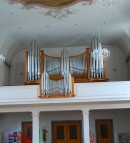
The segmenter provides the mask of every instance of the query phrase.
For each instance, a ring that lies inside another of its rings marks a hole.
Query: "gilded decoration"
[[[78,2],[84,1],[88,3],[90,3],[94,0],[10,0],[10,2],[17,2],[15,1],[20,2],[27,5],[37,5],[46,7],[50,7],[54,8],[63,7],[67,6],[72,5]]]

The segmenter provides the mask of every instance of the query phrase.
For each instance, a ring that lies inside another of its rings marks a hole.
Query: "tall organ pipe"
[[[63,76],[64,72],[68,71],[69,69],[69,55],[67,50],[63,49],[61,52],[61,66],[62,74]]]
[[[91,78],[100,78],[98,77],[103,78],[104,78],[104,75],[103,62],[102,49],[101,44],[98,38],[94,37],[91,42],[91,47],[90,51],[95,51],[97,54],[97,56],[95,57],[93,57],[91,53],[91,59],[90,57],[91,61],[90,64],[91,74]]]
[[[31,66],[30,59],[30,47],[29,45],[28,58],[28,79],[30,82],[31,78],[31,77],[30,73],[31,75],[31,69],[30,64]]]
[[[32,80],[34,80],[34,42],[32,42],[32,56],[31,54],[32,58]]]
[[[35,80],[39,80],[37,79],[38,71],[37,64],[38,66],[37,60],[38,62],[37,55],[38,57],[37,53],[38,55],[37,50],[37,43],[34,43],[36,48],[34,49],[35,51],[35,56],[34,54],[35,60],[34,64],[35,68]]]
[[[29,46],[28,57],[28,79],[29,81],[38,80],[40,79],[40,50],[38,46],[38,43],[36,41],[32,41]]]
[[[41,74],[40,67],[40,48],[38,47],[38,43],[37,46],[37,53],[38,51],[37,56],[37,65],[38,63],[37,67],[38,65],[38,71],[37,69],[38,73],[38,81],[40,78],[40,72]]]

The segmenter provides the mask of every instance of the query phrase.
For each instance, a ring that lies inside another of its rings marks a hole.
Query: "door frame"
[[[114,136],[113,123],[113,119],[96,119],[95,122],[95,129],[96,133],[95,131],[96,135],[96,143],[98,143],[98,135],[97,124],[100,120],[100,122],[103,121],[101,122],[107,121],[111,123],[111,126],[112,130],[111,128],[112,132],[112,143],[114,143]]]
[[[81,143],[82,141],[82,120],[60,120],[56,121],[51,121],[51,135],[52,143],[53,143],[53,139],[54,141],[53,136],[53,124],[55,123],[68,122],[69,123],[70,122],[74,122],[72,123],[77,122],[81,123],[80,124],[80,133]]]

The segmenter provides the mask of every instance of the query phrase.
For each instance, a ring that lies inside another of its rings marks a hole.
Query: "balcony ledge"
[[[96,103],[123,102],[130,102],[130,82],[128,81],[122,81],[118,82],[110,82],[82,83],[75,83],[75,97],[59,98],[46,98],[42,99],[38,98],[39,94],[39,87],[38,85],[34,85],[28,86],[29,85],[23,86],[6,86],[0,87],[0,105],[20,105],[28,104],[33,105],[33,104],[37,105],[44,104],[71,104],[78,103],[76,104],[89,103],[97,102]]]

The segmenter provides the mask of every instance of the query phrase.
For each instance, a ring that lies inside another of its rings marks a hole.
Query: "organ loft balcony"
[[[126,62],[126,58],[123,52],[117,47],[110,46],[106,46],[111,52],[111,56],[108,61],[101,58],[95,57],[92,55],[92,51],[94,43],[99,43],[98,39],[94,39],[91,46],[87,48],[85,47],[78,47],[73,50],[71,48],[51,49],[41,49],[38,44],[37,41],[33,41],[29,44],[29,48],[27,50],[17,53],[12,60],[11,67],[7,67],[4,64],[2,67],[1,85],[7,85],[0,87],[0,104],[21,104],[25,102],[30,104],[30,101],[34,103],[49,103],[76,102],[97,102],[102,101],[102,102],[126,100],[130,100],[130,85],[128,71],[128,63]],[[6,76],[10,72],[10,77]],[[9,83],[5,84],[8,79]],[[115,57],[115,53],[119,55]]]

